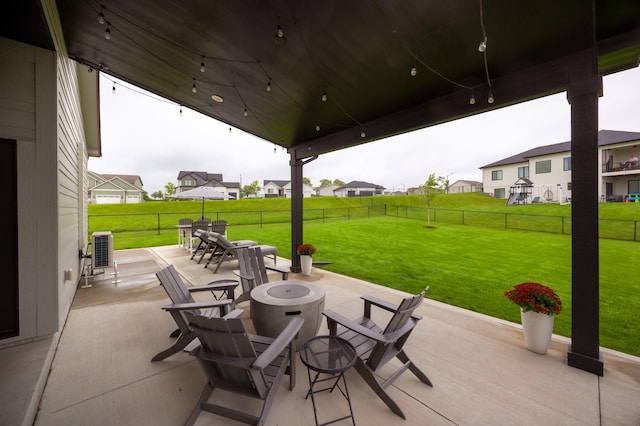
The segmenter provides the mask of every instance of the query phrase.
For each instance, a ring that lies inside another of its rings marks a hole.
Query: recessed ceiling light
[[[219,95],[215,94],[210,97],[216,102],[221,103],[223,102],[223,98]]]

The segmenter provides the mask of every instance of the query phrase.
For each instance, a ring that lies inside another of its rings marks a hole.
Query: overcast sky
[[[108,76],[100,75],[102,158],[89,158],[89,169],[97,173],[140,175],[147,193],[163,190],[168,181],[177,185],[178,172],[182,170],[222,173],[225,181],[246,185],[257,179],[262,187],[264,180],[290,180],[289,155],[280,146],[275,149],[273,144],[234,128],[229,133],[229,126],[186,108],[180,117],[179,106]],[[532,148],[570,140],[570,107],[564,93],[517,105],[324,155],[304,166],[304,176],[309,178],[314,186],[319,184],[321,179],[339,179],[345,182],[357,180],[381,185],[388,189],[402,190],[422,184],[430,173],[448,177],[451,183],[461,179],[482,181],[480,167]],[[599,103],[599,130],[640,131],[640,68],[604,77],[604,94]],[[116,93],[111,92],[115,81]]]

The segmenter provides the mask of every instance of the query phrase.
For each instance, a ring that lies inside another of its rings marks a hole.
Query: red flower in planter
[[[524,312],[532,311],[549,315],[559,314],[562,309],[562,303],[558,295],[550,288],[542,284],[533,282],[526,282],[514,286],[514,289],[504,292],[505,296],[514,303],[521,307]]]
[[[296,250],[298,255],[310,255],[310,256],[316,253],[316,248],[311,244],[303,244],[298,246]]]

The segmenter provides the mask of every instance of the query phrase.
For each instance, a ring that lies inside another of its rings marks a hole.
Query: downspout
[[[300,259],[296,251],[297,247],[303,243],[303,166],[319,157],[314,156],[304,160],[296,158],[296,151],[291,151],[290,157],[291,175],[291,258],[292,262],[291,267],[291,271],[297,273],[301,272]]]

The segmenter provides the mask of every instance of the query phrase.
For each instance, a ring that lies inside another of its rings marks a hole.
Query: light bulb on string
[[[245,108],[243,114],[245,117],[248,116],[248,112],[247,108]]]
[[[104,35],[105,39],[110,40],[111,36],[111,34],[109,25],[108,25],[105,31]]]
[[[105,20],[104,15],[101,7],[101,10],[98,17],[98,23],[102,25],[105,24]]]
[[[193,79],[192,92],[195,93],[197,92],[196,84],[195,79]]]
[[[366,137],[366,133],[363,131],[361,131],[360,136],[361,138],[365,138]]]
[[[267,85],[266,90],[267,92],[271,92],[272,89],[271,84],[271,80],[269,80]]]
[[[487,100],[489,104],[493,104],[494,102],[494,97],[492,93],[490,93],[488,97],[488,100]]]
[[[204,73],[205,71],[204,57],[203,55],[202,60],[200,66],[200,72]]]
[[[487,39],[485,36],[484,38],[480,43],[478,47],[478,51],[482,53],[486,51],[487,45]]]
[[[328,98],[327,96],[326,89],[325,89],[321,98],[322,101],[325,102],[326,102]]]
[[[321,127],[320,129],[320,126],[318,122],[315,127],[316,132],[317,131],[320,131]]]
[[[410,75],[414,77],[417,75],[417,67],[415,65],[411,68]]]
[[[475,96],[472,94],[469,100],[469,103],[472,105],[474,105],[476,102]]]
[[[274,41],[276,44],[281,46],[286,44],[287,40],[283,29],[279,22],[280,21],[280,17],[278,15],[278,24],[276,32],[274,36]]]

